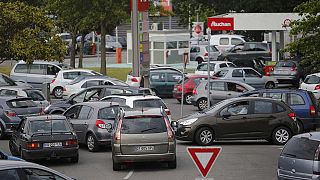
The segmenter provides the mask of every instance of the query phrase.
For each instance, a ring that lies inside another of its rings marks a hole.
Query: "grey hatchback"
[[[313,133],[308,133],[297,135],[287,142],[282,151],[278,160],[278,167],[277,174],[278,180],[299,179],[305,179],[320,180],[320,132],[311,132]]]
[[[119,106],[117,103],[103,102],[83,102],[85,103],[80,103],[73,106],[64,112],[64,114],[70,122],[77,135],[80,144],[86,144],[89,151],[93,152],[98,151],[100,146],[105,145],[110,145],[111,141],[112,129],[116,115],[118,114],[118,110]]]
[[[176,143],[174,133],[171,127],[167,116],[163,108],[158,108],[156,109],[129,109],[126,111],[121,110],[117,118],[112,143],[112,148],[113,170],[116,171],[120,170],[123,163],[130,162],[155,162],[153,161],[167,162],[169,168],[176,169]]]

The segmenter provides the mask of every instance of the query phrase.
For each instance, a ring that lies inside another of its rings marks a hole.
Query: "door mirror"
[[[225,119],[226,119],[230,117],[231,115],[231,113],[227,111],[225,111],[220,115]]]

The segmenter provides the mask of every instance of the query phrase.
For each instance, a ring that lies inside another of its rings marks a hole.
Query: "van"
[[[33,88],[41,89],[43,83],[50,83],[61,69],[69,69],[68,65],[56,62],[35,61],[33,64],[27,64],[23,61],[21,61],[16,64],[15,65],[11,71],[10,75],[13,80],[23,82],[30,84]]]
[[[218,34],[216,35],[212,35],[210,41],[210,45],[215,46],[220,52],[224,52],[230,49],[234,46],[248,41],[244,36],[240,35],[234,35],[222,34]]]

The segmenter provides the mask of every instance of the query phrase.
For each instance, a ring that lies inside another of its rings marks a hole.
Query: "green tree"
[[[320,18],[319,14],[320,10],[320,0],[311,0],[301,4],[297,6],[294,10],[301,15],[301,19],[293,22],[289,25],[292,27],[291,31],[291,35],[297,35],[299,34],[303,37],[289,44],[286,50],[297,55],[302,55],[301,60],[302,65],[308,73],[318,72],[320,68]]]
[[[11,59],[19,60],[23,60],[31,64],[35,60],[43,60],[52,61],[54,60],[63,61],[63,53],[65,52],[65,48],[62,41],[58,38],[53,35],[54,34],[52,30],[54,27],[53,23],[50,18],[46,17],[44,12],[40,9],[36,7],[26,5],[25,3],[19,2],[0,2],[0,60],[3,61]]]

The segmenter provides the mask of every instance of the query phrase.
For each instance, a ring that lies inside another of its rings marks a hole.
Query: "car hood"
[[[207,115],[205,112],[197,112],[199,113],[195,113],[190,115],[185,116],[177,121],[179,122],[177,123],[183,122],[187,120],[195,118],[199,118],[203,117]]]

